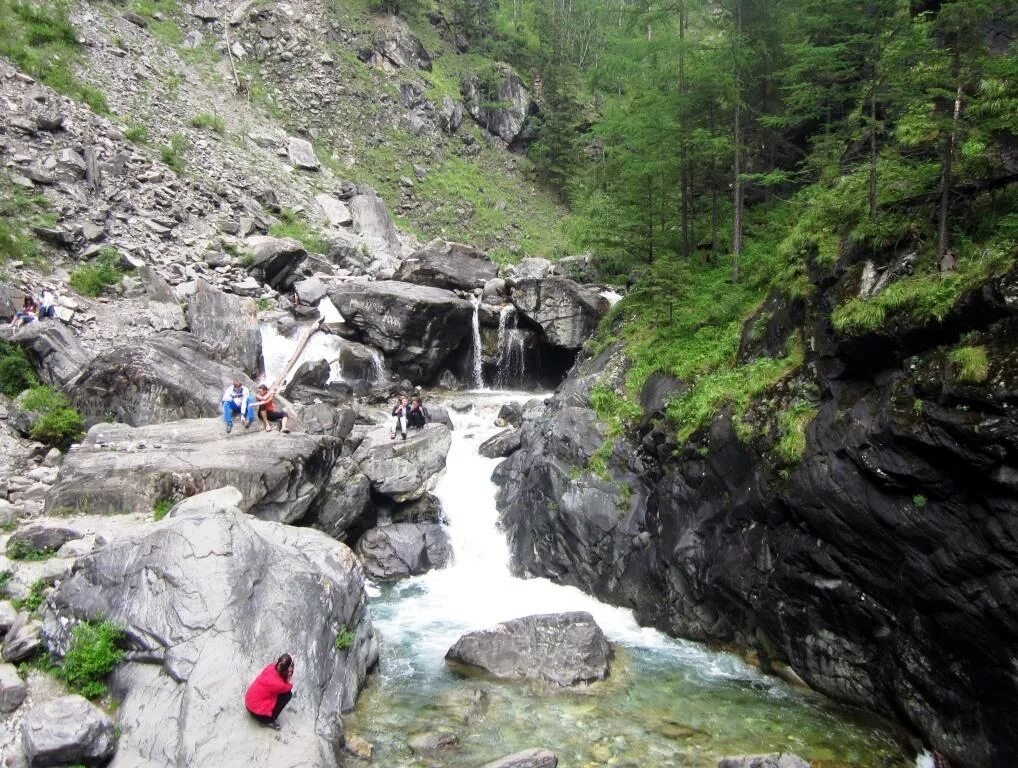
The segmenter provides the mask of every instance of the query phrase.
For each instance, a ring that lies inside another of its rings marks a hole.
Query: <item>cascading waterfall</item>
[[[374,384],[386,380],[388,374],[385,368],[384,358],[375,350],[371,348],[371,365]]]
[[[499,319],[498,338],[498,354],[496,368],[496,388],[505,389],[522,385],[526,371],[526,360],[525,339],[519,328],[515,305],[509,304],[502,308]]]
[[[482,298],[479,296],[474,296],[471,300],[473,305],[472,326],[472,355],[473,377],[472,385],[474,389],[483,389],[484,385],[483,378],[482,353],[481,344],[479,314],[479,309]]]
[[[574,588],[561,586],[542,578],[518,579],[510,574],[508,544],[498,527],[492,471],[498,462],[478,455],[477,446],[500,429],[493,424],[500,406],[508,400],[527,400],[534,394],[496,392],[463,395],[449,411],[455,424],[445,472],[434,489],[443,509],[454,554],[454,565],[392,584],[369,585],[371,618],[382,639],[377,681],[362,693],[354,712],[344,718],[348,729],[374,744],[374,763],[392,768],[421,765],[405,747],[410,734],[454,729],[461,743],[441,758],[448,768],[470,768],[528,747],[545,746],[559,754],[562,764],[707,768],[726,755],[792,751],[813,762],[830,761],[847,768],[910,768],[891,731],[875,721],[849,713],[764,675],[736,657],[640,627],[629,611],[603,604]],[[463,676],[445,665],[444,654],[461,634],[521,616],[574,610],[590,611],[617,649],[610,680],[585,689],[551,691],[530,685]]]

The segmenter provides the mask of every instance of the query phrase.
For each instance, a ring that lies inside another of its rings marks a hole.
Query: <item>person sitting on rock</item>
[[[249,713],[261,723],[275,730],[281,730],[277,720],[282,711],[292,698],[294,663],[290,654],[284,653],[273,663],[268,664],[248,687],[245,696],[245,706]]]
[[[409,426],[416,430],[421,430],[429,419],[429,414],[420,397],[414,397],[409,411],[407,415],[407,421]]]
[[[10,326],[16,334],[20,327],[37,319],[38,313],[37,307],[31,296],[26,296],[24,302],[23,309],[16,312],[11,321]]]
[[[287,426],[288,413],[284,410],[276,410],[274,404],[274,392],[271,392],[265,384],[260,384],[257,388],[255,406],[258,417],[262,422],[266,432],[271,431],[270,422],[279,422],[279,431],[283,433],[289,433]]]
[[[402,396],[399,401],[392,410],[393,422],[390,439],[395,439],[397,433],[401,433],[402,439],[406,440],[407,434],[407,422],[411,408],[407,396]]]
[[[55,315],[57,296],[50,290],[45,287],[40,298],[39,311],[39,319],[53,319]]]
[[[225,390],[222,400],[224,417],[227,435],[232,431],[234,414],[240,414],[244,428],[248,429],[255,417],[254,399],[247,388],[242,385],[240,378],[235,378],[232,385]]]

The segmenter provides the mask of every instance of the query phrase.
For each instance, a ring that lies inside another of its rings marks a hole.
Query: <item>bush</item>
[[[136,125],[129,128],[124,132],[124,136],[127,140],[137,144],[143,144],[147,143],[149,136],[147,128],[142,125]]]
[[[328,244],[322,237],[318,231],[300,218],[296,211],[286,208],[281,211],[280,216],[281,222],[270,227],[269,232],[273,237],[287,237],[295,239],[302,243],[307,250],[316,253],[325,253],[328,249]]]
[[[207,113],[199,113],[191,119],[190,124],[194,127],[200,129],[208,129],[220,135],[225,134],[225,121],[219,116]]]
[[[37,386],[29,389],[18,398],[17,405],[23,412],[36,414],[30,430],[30,435],[33,439],[64,450],[81,435],[84,425],[83,417],[71,405],[66,396],[49,386]]]
[[[73,690],[90,699],[100,698],[107,693],[106,677],[121,660],[125,652],[118,647],[123,641],[125,636],[122,629],[113,623],[105,621],[99,623],[85,622],[73,627],[70,647],[64,657],[57,674]]]
[[[116,285],[121,281],[123,274],[118,265],[118,253],[113,247],[102,248],[99,256],[93,264],[80,267],[72,272],[69,279],[70,286],[79,293],[87,296],[96,297],[102,294],[106,287]]]
[[[45,197],[38,195],[29,195],[15,185],[5,176],[0,175],[0,261],[16,260],[25,261],[35,260],[39,255],[38,241],[32,232],[32,226],[52,226],[57,218],[48,210],[49,204]]]
[[[175,503],[172,499],[166,498],[160,498],[155,503],[153,507],[153,519],[157,521],[163,520]]]
[[[160,147],[160,153],[162,161],[173,170],[176,174],[181,175],[185,168],[186,163],[182,155],[188,149],[190,145],[187,139],[183,134],[175,133],[171,138],[170,143]]]
[[[347,650],[352,646],[355,638],[354,634],[350,628],[345,624],[340,627],[334,642],[334,648],[337,650]]]
[[[39,561],[47,559],[53,556],[56,550],[51,548],[37,549],[32,547],[22,540],[13,538],[8,540],[6,547],[6,554],[8,558],[12,560],[33,561]]]
[[[16,397],[22,392],[30,387],[38,385],[38,379],[22,348],[7,342],[0,342],[0,392],[9,397]]]
[[[948,356],[949,361],[956,369],[958,380],[962,382],[979,383],[986,381],[989,374],[989,362],[986,348],[982,346],[962,346],[951,351]]]

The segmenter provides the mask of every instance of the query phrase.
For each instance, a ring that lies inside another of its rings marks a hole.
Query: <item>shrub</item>
[[[20,396],[17,402],[19,409],[25,412],[36,414],[30,430],[30,435],[33,439],[63,450],[81,435],[84,425],[83,417],[71,405],[65,395],[49,386],[37,386],[29,389]]]
[[[5,176],[0,175],[0,261],[14,260],[31,261],[37,258],[39,254],[38,241],[32,232],[32,226],[52,226],[57,218],[48,210],[49,206],[48,200],[40,195],[28,195]]]
[[[921,494],[915,494],[912,498],[912,502],[914,507],[918,509],[925,507],[927,500],[925,496]]]
[[[136,125],[129,128],[124,132],[124,136],[127,140],[137,144],[143,144],[147,143],[149,137],[148,130],[144,125]]]
[[[74,290],[83,295],[94,297],[101,295],[106,287],[116,285],[121,281],[123,274],[118,265],[118,258],[117,251],[111,247],[102,248],[99,256],[93,264],[80,267],[72,272],[69,279],[69,284]]]
[[[105,678],[122,658],[125,652],[117,646],[123,642],[125,636],[123,629],[110,622],[85,622],[73,627],[70,646],[57,673],[60,678],[66,682],[71,689],[90,699],[99,698],[107,693]]]
[[[153,520],[158,521],[163,520],[175,503],[172,499],[166,498],[160,498],[154,503],[153,510]]]
[[[28,596],[22,599],[18,599],[12,600],[12,604],[15,609],[19,611],[36,612],[42,603],[44,598],[43,592],[46,588],[45,582],[41,580],[36,580],[30,587]]]
[[[949,362],[956,368],[958,380],[962,382],[979,383],[986,381],[989,374],[989,364],[986,347],[982,346],[962,346],[951,351],[948,355]]]
[[[334,642],[334,648],[337,650],[348,650],[353,644],[355,636],[351,629],[347,625],[343,624],[340,628]]]
[[[219,116],[207,113],[199,113],[192,118],[190,122],[191,126],[200,129],[208,129],[220,135],[225,134],[225,121]]]
[[[160,153],[162,161],[173,170],[176,174],[181,175],[185,168],[186,163],[182,155],[188,149],[190,145],[187,139],[183,134],[175,133],[171,138],[170,143],[160,147]]]
[[[16,397],[27,388],[37,385],[38,381],[37,377],[21,347],[7,342],[0,342],[0,392],[10,397]]]
[[[52,557],[56,550],[52,548],[37,549],[20,539],[13,539],[8,540],[6,547],[6,554],[8,558],[12,560],[33,561],[40,561]]]

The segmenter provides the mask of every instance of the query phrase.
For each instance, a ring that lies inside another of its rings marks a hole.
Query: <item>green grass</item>
[[[8,342],[0,342],[0,392],[9,397],[16,397],[22,392],[30,387],[38,385],[38,379],[22,347]]]
[[[980,383],[985,382],[989,374],[989,363],[987,351],[984,346],[962,346],[949,351],[948,360],[955,369],[959,381],[970,383]]]
[[[47,586],[43,580],[37,580],[30,586],[28,596],[22,599],[15,599],[11,601],[14,608],[19,611],[23,610],[32,613],[38,610],[44,599],[44,592]]]
[[[171,138],[169,144],[163,145],[159,148],[161,158],[164,164],[171,168],[177,175],[182,175],[186,166],[183,155],[190,147],[190,143],[186,137],[180,133],[175,133]]]
[[[100,698],[107,693],[106,677],[121,660],[124,653],[119,646],[124,642],[125,636],[123,629],[110,622],[86,622],[76,625],[72,630],[70,646],[61,663],[57,675],[74,691],[90,699]]]
[[[85,265],[76,269],[71,273],[68,281],[71,288],[85,296],[96,297],[100,295],[109,287],[116,285],[121,281],[123,273],[119,267],[119,259],[116,249],[112,247],[104,247],[92,264]]]
[[[56,91],[88,105],[97,113],[108,114],[109,108],[102,93],[79,80],[74,70],[82,59],[81,49],[76,32],[68,17],[70,3],[63,0],[37,0],[30,2],[15,0],[0,0],[0,54],[10,59],[22,70]]]
[[[780,414],[778,419],[781,433],[776,445],[776,451],[784,464],[795,464],[802,460],[806,447],[806,428],[815,417],[817,412],[815,407],[802,400],[798,400]]]
[[[321,235],[318,229],[311,225],[296,212],[285,207],[279,215],[281,221],[269,227],[269,233],[276,237],[286,237],[295,239],[302,243],[307,250],[316,253],[325,253],[328,248],[328,244]]]
[[[134,125],[125,130],[124,135],[125,139],[136,144],[147,144],[149,137],[149,133],[147,127],[143,125]]]
[[[64,451],[71,443],[80,438],[84,425],[83,417],[73,408],[65,395],[52,387],[48,386],[36,386],[25,391],[16,402],[17,406],[22,412],[35,414],[30,431],[31,438]]]
[[[146,18],[148,22],[148,28],[154,37],[167,44],[175,46],[179,45],[184,36],[178,18],[180,11],[180,3],[173,0],[132,0],[129,6],[130,10]],[[156,14],[162,15],[161,19],[157,18]]]
[[[175,504],[174,500],[167,498],[160,498],[155,503],[153,507],[153,520],[158,521],[163,520]]]
[[[7,595],[7,586],[14,573],[8,570],[2,570],[0,573],[0,595]]]
[[[225,123],[222,117],[208,113],[200,113],[191,118],[190,125],[196,128],[209,130],[220,135],[225,135]]]
[[[340,628],[334,641],[334,648],[337,650],[346,650],[353,646],[355,636],[353,632],[347,625],[343,624]]]
[[[20,560],[30,562],[45,560],[51,558],[55,554],[56,550],[51,548],[45,548],[39,549],[32,547],[22,540],[13,538],[8,540],[6,548],[6,556],[12,560]]]
[[[56,217],[49,209],[49,204],[45,197],[31,193],[16,185],[4,175],[0,174],[0,263],[11,261],[37,262],[40,258],[39,242],[31,228],[35,226],[51,227],[56,223]]]

